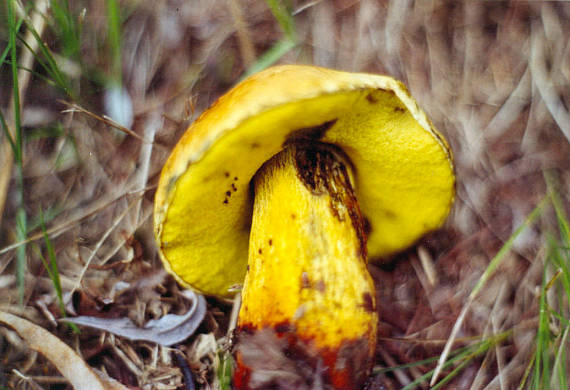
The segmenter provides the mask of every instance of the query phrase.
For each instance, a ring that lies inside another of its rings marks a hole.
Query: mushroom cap
[[[341,149],[351,162],[358,202],[369,226],[368,255],[371,260],[379,259],[406,248],[427,232],[438,228],[447,216],[454,199],[454,176],[452,154],[446,141],[436,130],[402,83],[386,76],[343,72],[310,66],[287,65],[270,68],[246,79],[220,98],[189,127],[173,150],[162,171],[155,198],[154,230],[161,258],[167,269],[182,284],[209,295],[231,297],[231,288],[242,283],[246,272],[253,197],[249,182],[262,164],[282,149],[284,144],[298,140],[331,144]]]

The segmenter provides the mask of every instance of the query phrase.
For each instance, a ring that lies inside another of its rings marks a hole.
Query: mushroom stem
[[[305,388],[311,379],[338,389],[358,389],[365,380],[371,368],[376,340],[377,316],[373,281],[367,269],[365,223],[358,207],[346,161],[332,146],[290,145],[263,165],[254,178],[255,197],[249,247],[248,269],[242,293],[242,303],[238,320],[237,368],[234,380],[236,388]]]

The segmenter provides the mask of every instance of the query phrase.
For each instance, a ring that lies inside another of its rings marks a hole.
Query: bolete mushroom
[[[373,281],[367,270],[367,259],[376,260],[406,248],[424,234],[439,227],[449,212],[454,196],[454,177],[451,152],[445,140],[435,129],[401,83],[386,76],[348,73],[315,67],[290,65],[270,68],[243,81],[219,99],[191,125],[174,149],[163,169],[156,195],[154,222],[160,256],[166,267],[181,284],[209,295],[228,298],[243,284],[237,332],[244,337],[270,331],[286,352],[300,358],[334,388],[345,389],[359,388],[369,372],[376,342],[377,314]],[[270,385],[268,376],[256,375],[255,359],[238,351],[234,385],[239,388],[254,388]]]

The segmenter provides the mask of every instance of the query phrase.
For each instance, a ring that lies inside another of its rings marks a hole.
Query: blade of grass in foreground
[[[45,44],[40,36],[31,24],[26,24],[30,32],[34,37],[37,42],[37,46],[40,52],[34,50],[30,44],[23,39],[21,41],[26,47],[29,50],[34,54],[34,58],[47,73],[47,80],[54,83],[55,86],[72,99],[75,99],[71,84],[71,83],[65,75],[60,69],[54,56],[49,48]]]
[[[372,370],[374,375],[393,371],[401,369],[406,369],[410,368],[429,364],[437,362],[439,358],[438,356],[434,356],[429,358],[401,365],[394,366],[383,368],[378,369],[376,368]],[[474,345],[478,345],[481,341],[478,341],[473,344],[457,348],[457,349],[450,351],[450,359],[455,358],[460,355],[464,355],[472,349]]]
[[[294,20],[292,15],[280,0],[265,0],[273,15],[278,22],[285,35],[288,39],[292,41],[296,41],[296,29]]]
[[[240,81],[251,75],[256,73],[272,65],[291,50],[297,46],[297,34],[294,19],[292,15],[280,0],[265,0],[273,15],[279,24],[284,33],[284,37],[276,43],[268,50],[259,57],[247,70],[240,79]]]
[[[231,390],[231,383],[233,372],[233,359],[230,353],[226,351],[222,351],[218,353],[217,359],[219,360],[218,379],[220,387],[220,390]]]
[[[537,219],[548,200],[546,196],[527,217],[525,221],[516,229],[491,261],[486,269],[471,292],[463,308],[458,317],[447,342],[441,355],[432,378],[430,382],[430,386],[434,386],[437,381],[440,372],[449,354],[451,346],[456,338],[457,334],[465,319],[466,315],[472,304],[475,298],[496,269],[501,263],[505,256],[512,248],[517,237]]]
[[[118,0],[106,0],[107,10],[108,36],[110,49],[112,54],[112,73],[111,77],[113,82],[120,87],[122,86],[122,70],[121,47],[121,20]]]
[[[62,290],[61,286],[60,277],[55,251],[52,243],[47,233],[43,216],[43,212],[40,211],[40,222],[49,262],[45,258],[40,251],[38,254],[51,280],[55,290],[60,311],[60,314],[64,317],[66,317],[66,313]],[[80,332],[78,326],[72,323],[67,323],[76,334]]]
[[[15,142],[11,134],[5,119],[4,114],[3,116],[1,109],[0,112],[0,123],[2,127],[4,134],[4,135],[8,141],[12,150],[15,150],[16,146]]]
[[[534,371],[534,375],[531,381],[533,389],[545,389],[550,376],[550,354],[549,347],[551,335],[549,328],[549,315],[546,301],[547,283],[548,285],[546,272],[543,272],[543,278],[539,303],[539,318],[537,334],[537,342],[535,356]]]
[[[537,339],[544,336],[547,329],[549,338],[541,340],[546,350],[536,353],[537,361],[542,367],[542,372],[538,372],[544,379],[540,381],[544,389],[553,388],[567,389],[570,384],[569,377],[570,372],[567,352],[570,348],[568,337],[570,326],[570,318],[567,317],[570,310],[570,224],[554,183],[552,174],[546,173],[545,178],[551,201],[556,216],[559,232],[558,239],[551,238],[547,266],[552,267],[555,273],[544,290],[554,289],[553,294],[545,296],[545,312],[541,307],[539,323],[546,329],[537,333]],[[534,372],[536,376],[537,371],[536,366]],[[552,367],[546,366],[551,362]],[[545,274],[549,267],[545,267]],[[542,360],[546,356],[548,360]],[[550,372],[551,376],[547,377]]]
[[[450,352],[449,359],[444,362],[443,369],[453,368],[451,372],[448,374],[436,385],[431,389],[438,389],[447,383],[452,379],[468,365],[472,363],[474,359],[485,354],[491,348],[512,336],[514,330],[509,330],[490,337],[467,346],[458,348]],[[413,367],[421,365],[433,363],[437,361],[439,357],[433,357],[424,360],[394,367],[385,368],[380,370],[375,370],[375,374]],[[435,370],[431,370],[426,373],[405,386],[402,390],[409,390],[416,389],[431,378]]]
[[[566,217],[560,200],[555,192],[551,192],[551,199],[557,218],[560,235],[560,243],[552,246],[551,257],[555,266],[561,269],[562,274],[560,279],[566,296],[566,302],[570,302],[570,231],[568,219]]]
[[[525,388],[536,389],[568,389],[568,377],[566,347],[570,322],[563,315],[568,312],[569,296],[556,295],[555,301],[561,304],[560,310],[562,314],[557,311],[555,307],[548,302],[549,298],[548,292],[567,276],[561,268],[556,268],[559,257],[557,242],[551,239],[549,244],[551,248],[551,252],[545,264],[539,300],[538,327],[536,337],[536,346],[532,353],[533,358],[529,362],[517,389],[521,390]],[[553,276],[548,279],[548,270],[554,264],[555,270]],[[557,322],[566,329],[556,332]],[[550,363],[555,354],[554,363]],[[528,380],[529,386],[525,387]],[[568,262],[568,258],[562,261]]]
[[[63,46],[63,53],[65,57],[71,58],[77,62],[80,62],[80,54],[81,25],[76,20],[73,14],[68,0],[51,0],[50,3],[54,27],[58,36],[58,40]]]
[[[470,354],[467,355],[453,370],[434,386],[430,389],[435,390],[439,389],[450,381],[460,372],[466,367],[473,362],[476,357],[481,356],[494,346],[512,335],[512,331],[508,331],[501,334],[482,341],[472,349]]]
[[[10,54],[11,50],[11,46],[9,45],[7,45],[4,50],[0,56],[0,67],[3,66],[6,59],[9,54]],[[24,21],[20,19],[17,24],[16,29],[16,31],[19,31],[20,27],[23,22]]]
[[[15,0],[8,0],[7,5],[7,14],[9,35],[8,46],[10,49],[10,61],[12,77],[13,133],[12,137],[13,152],[16,170],[16,195],[18,207],[16,214],[16,240],[19,242],[25,241],[27,233],[27,216],[24,207],[23,159],[23,150],[21,121],[20,117],[21,113],[18,76],[17,46],[16,44],[18,29],[21,24],[16,18],[15,11]],[[16,271],[19,303],[23,305],[25,290],[26,256],[26,244],[19,246],[16,251],[17,266]]]
[[[553,370],[555,374],[552,379],[550,384],[550,388],[554,388],[567,389],[569,384],[568,381],[568,372],[567,368],[568,366],[567,355],[566,353],[567,349],[565,346],[568,342],[568,335],[570,330],[570,326],[566,326],[559,344],[558,352],[556,356],[554,365]],[[558,384],[553,380],[556,378],[558,379]]]
[[[297,44],[297,43],[288,39],[282,39],[260,56],[248,69],[242,76],[240,80],[244,79],[267,68],[275,63],[288,52],[294,48]]]

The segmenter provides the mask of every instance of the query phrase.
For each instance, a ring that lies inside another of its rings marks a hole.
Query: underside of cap
[[[191,125],[175,148],[163,170],[155,200],[155,233],[161,257],[167,268],[182,283],[206,294],[227,297],[232,296],[231,287],[242,283],[245,274],[253,198],[250,181],[260,166],[290,142],[309,141],[335,145],[343,150],[352,164],[358,203],[369,225],[368,252],[372,260],[394,253],[410,245],[425,233],[440,226],[449,212],[454,196],[454,178],[451,153],[445,141],[433,127],[402,84],[389,77],[341,72],[306,66],[282,66],[268,69],[244,81],[221,98]]]

